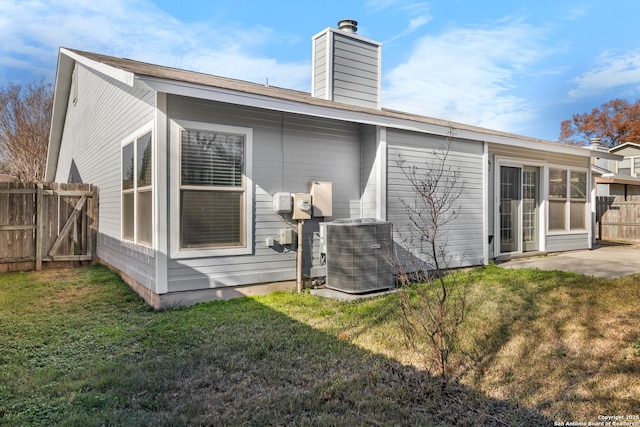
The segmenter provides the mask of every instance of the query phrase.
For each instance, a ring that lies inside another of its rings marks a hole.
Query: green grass
[[[504,270],[491,265],[470,277],[469,297],[472,302],[460,345],[461,356],[455,359],[460,378],[441,396],[437,380],[424,371],[407,347],[398,326],[397,302],[394,295],[356,303],[327,300],[306,294],[282,293],[158,312],[150,310],[116,275],[102,267],[0,275],[0,425],[14,426],[47,425],[80,426],[283,425],[552,425],[554,420],[595,421],[598,414],[639,414],[640,344],[640,275],[616,280],[593,279],[577,275],[531,270]]]

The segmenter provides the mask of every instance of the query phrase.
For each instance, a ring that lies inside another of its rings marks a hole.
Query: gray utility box
[[[393,268],[389,261],[389,256],[392,252],[392,223],[372,219],[349,219],[324,223],[325,230],[327,281],[325,285],[329,288],[349,293],[363,293],[392,288],[394,284]]]

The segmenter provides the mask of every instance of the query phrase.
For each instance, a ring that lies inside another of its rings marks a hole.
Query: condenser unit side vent
[[[327,287],[344,292],[357,294],[392,288],[394,284],[392,265],[388,262],[392,241],[392,223],[369,219],[359,219],[357,220],[342,220],[326,223],[326,249]]]

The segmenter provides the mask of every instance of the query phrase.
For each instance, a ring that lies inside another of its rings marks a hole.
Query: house
[[[373,218],[393,222],[395,232],[401,234],[408,221],[401,200],[413,197],[405,175],[398,169],[399,156],[420,167],[451,139],[448,163],[462,172],[461,213],[447,231],[448,249],[458,266],[482,265],[497,257],[590,248],[593,235],[592,181],[590,167],[592,157],[618,158],[607,153],[381,108],[381,44],[357,34],[356,21],[341,21],[339,28],[328,28],[312,37],[312,87],[311,94],[65,48],[60,48],[46,176],[47,181],[81,180],[99,186],[100,196],[97,255],[102,262],[115,268],[129,284],[155,308],[268,291],[289,286],[296,277],[297,246],[291,240],[292,215],[274,212],[274,195],[308,193],[310,182],[330,183],[331,211],[323,217],[314,216],[304,222],[302,271],[307,278],[325,275],[319,242],[319,223],[341,218]]]
[[[597,198],[597,237],[606,240],[640,240],[640,211],[637,207],[640,203],[640,144],[628,142],[609,148],[608,152],[621,156],[618,160],[601,158],[596,161],[593,168],[595,177]],[[591,141],[598,149],[599,141]]]

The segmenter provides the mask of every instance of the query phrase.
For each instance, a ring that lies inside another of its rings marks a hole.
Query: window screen
[[[244,245],[244,207],[245,193],[244,174],[245,152],[245,136],[200,130],[183,130],[181,134],[181,190],[180,194],[181,230],[181,248],[201,248],[236,247]]]

